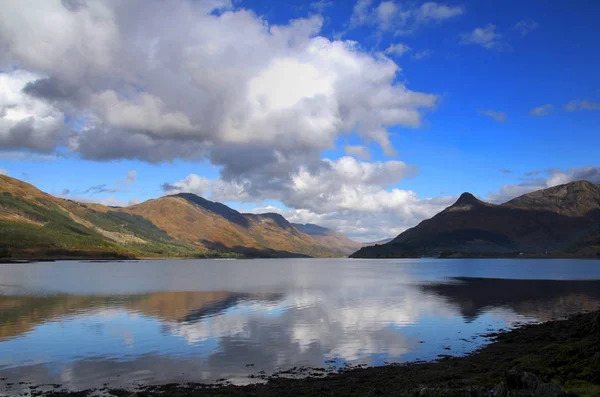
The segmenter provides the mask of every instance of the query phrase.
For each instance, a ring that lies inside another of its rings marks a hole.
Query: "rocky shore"
[[[266,378],[267,382],[245,386],[189,384],[172,384],[146,387],[137,391],[109,389],[77,391],[58,391],[44,394],[56,397],[86,397],[100,393],[119,397],[168,396],[385,396],[433,397],[438,396],[484,396],[488,397],[529,396],[541,397],[566,396],[600,396],[600,311],[576,315],[564,320],[531,325],[525,325],[511,331],[488,335],[493,341],[482,349],[464,357],[444,357],[434,362],[399,364],[366,368],[351,368],[338,373],[328,373],[324,371],[307,371],[308,378],[290,379],[289,374],[277,374]],[[32,390],[31,395],[42,395]]]

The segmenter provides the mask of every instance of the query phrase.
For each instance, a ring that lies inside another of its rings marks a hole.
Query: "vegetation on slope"
[[[151,200],[131,207],[113,208],[95,204],[85,204],[57,198],[42,192],[27,183],[5,176],[0,176],[0,258],[123,258],[146,257],[280,257],[343,256],[340,252],[320,244],[310,236],[300,232],[278,214],[242,214],[220,203],[212,202],[192,194],[183,194]]]
[[[433,217],[404,232],[387,244],[366,247],[353,254],[352,257],[399,257],[430,256],[453,257],[539,256],[596,257],[600,256],[600,243],[598,239],[600,227],[600,186],[584,181],[579,181],[542,190],[525,195],[501,205],[496,205],[483,202],[468,193],[464,193],[457,202]]]

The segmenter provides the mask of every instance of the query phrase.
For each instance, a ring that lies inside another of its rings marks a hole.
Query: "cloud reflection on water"
[[[62,294],[46,296],[0,295],[0,377],[7,377],[10,382],[59,383],[71,389],[98,387],[107,382],[113,387],[128,386],[135,382],[152,383],[185,381],[206,382],[225,377],[240,380],[261,370],[268,373],[294,366],[322,366],[327,359],[378,365],[384,362],[434,358],[441,353],[459,354],[477,347],[482,342],[470,338],[476,334],[512,325],[516,321],[544,320],[574,312],[597,308],[600,304],[600,281],[565,281],[465,278],[426,282],[414,277],[414,269],[384,267],[383,269],[353,268],[338,277],[336,283],[326,277],[333,269],[326,269],[321,273],[293,269],[294,283],[281,274],[273,278],[269,288],[255,276],[250,282],[251,290],[168,291],[118,295],[88,295]]]

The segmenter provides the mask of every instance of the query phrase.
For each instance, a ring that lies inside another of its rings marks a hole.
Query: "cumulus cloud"
[[[564,106],[565,111],[570,111],[570,112],[574,111],[585,110],[600,110],[600,103],[595,103],[589,100],[573,100],[569,102]]]
[[[548,186],[550,187],[574,181],[581,180],[586,180],[596,184],[600,183],[600,167],[594,166],[586,166],[588,167],[574,168],[570,168],[566,170],[552,173],[551,177],[547,181]]]
[[[419,200],[413,193],[391,186],[414,173],[414,167],[397,161],[361,162],[349,157],[333,161],[320,159],[322,151],[334,148],[341,135],[357,133],[364,145],[378,144],[386,156],[397,155],[387,132],[390,127],[416,128],[422,125],[425,112],[436,107],[438,95],[413,91],[397,78],[400,67],[384,53],[364,51],[355,41],[331,40],[320,35],[323,18],[317,15],[275,26],[246,8],[234,8],[229,1],[137,0],[118,2],[106,0],[60,1],[6,0],[0,18],[0,70],[15,70],[1,75],[0,148],[19,148],[48,153],[62,146],[88,160],[136,159],[156,164],[177,159],[207,160],[220,170],[220,178],[214,181],[192,174],[182,180],[163,184],[165,194],[189,191],[222,200],[279,200],[287,206],[323,214],[339,211],[364,211],[378,206],[410,217],[423,212],[410,204]],[[462,14],[462,7],[448,7],[431,2],[413,8],[387,1],[376,4],[363,0],[357,2],[353,19],[358,26],[373,18],[387,29],[411,30],[425,23],[441,21]],[[120,186],[93,189],[87,194],[100,194]],[[135,175],[123,184],[133,183]]]
[[[511,174],[512,172],[511,170],[507,169],[500,169],[499,172],[505,174]]]
[[[503,123],[507,121],[507,117],[506,113],[498,111],[490,110],[485,110],[487,111],[483,111],[480,113],[491,118],[497,122],[499,123]]]
[[[522,20],[518,22],[510,29],[518,31],[518,32],[524,37],[539,27],[539,25],[537,22],[530,20]]]
[[[288,209],[284,210],[276,207],[258,207],[252,212],[279,212],[291,221],[302,223],[314,223],[333,228],[361,241],[371,241],[394,236],[422,220],[430,217],[452,203],[455,199],[451,197],[445,197],[434,199],[421,199],[414,192],[393,187],[400,181],[416,174],[416,168],[401,161],[371,162],[361,161],[351,157],[343,157],[336,160],[325,159],[300,169],[282,180],[256,182],[248,180],[232,182],[219,179],[212,180],[196,175],[190,175],[182,181],[163,184],[163,191],[167,194],[190,192],[206,196],[215,201],[242,201],[252,203],[261,203],[268,199],[281,201]],[[255,189],[260,184],[263,188]]]
[[[283,209],[273,206],[257,207],[250,212],[256,213],[275,212],[282,215],[291,222],[298,223],[313,223],[336,230],[355,240],[364,242],[379,241],[383,239],[395,237],[407,229],[414,226],[420,222],[433,216],[456,201],[456,197],[441,197],[433,199],[420,199],[414,194],[406,196],[404,202],[398,203],[397,207],[387,206],[376,211],[350,210],[343,210],[326,213],[318,213],[305,209]]]
[[[359,159],[364,160],[369,160],[371,156],[369,149],[366,146],[362,145],[346,145],[348,146],[344,146],[344,150],[347,155],[353,156]]]
[[[199,176],[195,174],[190,174],[182,180],[172,183],[165,183],[161,185],[163,192],[167,195],[171,195],[181,193],[193,193],[200,196],[204,196],[210,189],[211,185],[211,181],[204,177]]]
[[[496,26],[493,24],[489,24],[484,27],[475,28],[473,31],[461,34],[459,43],[465,45],[473,44],[475,45],[479,45],[487,49],[501,49],[507,46],[502,40],[502,35],[496,32]]]
[[[319,16],[295,20],[286,25],[271,25],[245,9],[213,13],[209,3],[179,0],[168,5],[160,1],[117,3],[91,0],[74,9],[58,1],[48,1],[40,8],[33,2],[8,1],[0,19],[0,35],[5,52],[2,61],[37,70],[39,74],[20,77],[12,90],[27,98],[30,108],[44,105],[58,114],[61,126],[66,110],[69,116],[85,121],[82,129],[69,138],[69,148],[91,159],[134,158],[156,162],[182,157],[212,158],[212,151],[224,145],[240,144],[266,146],[283,153],[302,151],[316,153],[332,146],[337,135],[355,130],[366,139],[390,146],[385,127],[393,125],[420,126],[422,109],[434,107],[437,96],[411,91],[395,80],[399,67],[388,58],[361,52],[353,42],[331,41],[318,35],[323,21]],[[5,139],[4,145],[37,146],[33,149],[51,149],[57,142],[55,129],[43,129],[46,140],[27,140],[22,132]],[[55,15],[57,23],[48,24],[45,17],[50,14]],[[21,131],[31,123],[23,115],[24,125],[14,126]],[[13,100],[23,106],[24,97]],[[22,25],[36,28],[21,30]]]
[[[52,105],[29,95],[23,91],[27,84],[38,79],[38,75],[22,70],[17,70],[10,72],[0,72],[0,149],[28,149],[41,152],[51,152],[64,137],[62,133],[64,129],[64,114]]]
[[[533,191],[547,188],[580,180],[586,180],[593,183],[600,184],[600,166],[588,166],[586,167],[577,167],[566,169],[559,169],[537,170],[531,171],[524,174],[525,176],[520,183],[503,185],[497,192],[489,192],[487,196],[491,202],[502,203],[519,196]]]
[[[532,109],[529,113],[530,116],[535,116],[540,117],[550,115],[554,108],[552,104],[547,104]]]
[[[449,6],[433,2],[427,2],[417,7],[392,1],[381,1],[376,7],[372,0],[358,0],[354,7],[350,22],[350,28],[354,28],[362,25],[374,25],[379,33],[386,32],[393,32],[397,34],[404,34],[413,32],[420,27],[428,23],[439,22],[464,14],[464,7],[460,6]]]
[[[5,176],[9,174],[7,170],[4,169],[0,169],[0,175],[5,175]]]
[[[405,53],[411,50],[412,49],[408,46],[404,44],[400,43],[395,43],[397,44],[390,44],[390,45],[385,51],[386,54],[389,54],[397,56],[401,56]]]

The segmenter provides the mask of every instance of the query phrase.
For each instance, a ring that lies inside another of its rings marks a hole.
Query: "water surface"
[[[267,260],[215,260],[103,262],[59,262],[0,265],[0,392],[26,390],[32,384],[57,384],[70,389],[117,387],[170,382],[212,382],[224,378],[237,383],[247,383],[249,376],[302,366],[318,367],[351,364],[381,365],[386,363],[434,359],[443,354],[461,355],[486,343],[483,334],[510,327],[517,323],[543,321],[600,307],[600,260],[534,260],[478,259],[454,260],[415,259],[385,260],[315,259]]]

